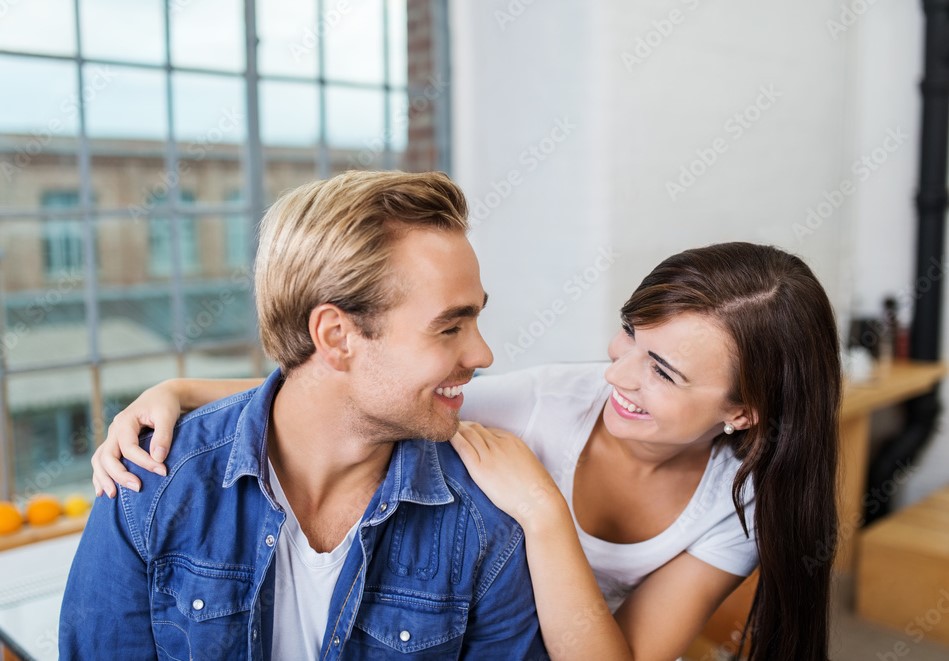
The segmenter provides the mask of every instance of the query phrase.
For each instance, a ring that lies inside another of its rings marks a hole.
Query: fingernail
[[[167,469],[163,465],[159,465],[152,468],[152,472],[159,475],[163,477],[167,476]]]
[[[139,491],[139,487],[133,482],[129,481],[125,483],[126,487],[131,490],[137,492]]]
[[[167,454],[167,450],[163,447],[158,446],[152,450],[152,457],[155,461],[159,462],[163,462]]]

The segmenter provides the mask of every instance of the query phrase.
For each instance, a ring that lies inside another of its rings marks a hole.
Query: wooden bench
[[[918,503],[893,514],[869,527],[861,536],[856,581],[857,612],[866,619],[901,631],[915,640],[927,639],[949,644],[949,485]]]

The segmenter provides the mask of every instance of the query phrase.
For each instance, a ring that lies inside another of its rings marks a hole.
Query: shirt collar
[[[384,482],[378,491],[379,501],[371,522],[381,521],[393,511],[397,502],[406,501],[426,505],[447,504],[453,500],[442,471],[435,442],[416,439],[396,442]],[[242,476],[256,476],[264,489],[267,484],[267,437],[273,401],[283,382],[282,372],[277,368],[254,393],[239,417],[234,440],[223,482],[225,488],[230,487]]]
[[[256,390],[245,406],[238,420],[234,440],[224,478],[223,487],[227,488],[233,485],[242,476],[256,476],[263,487],[267,482],[267,438],[273,401],[283,382],[283,375],[278,368]]]

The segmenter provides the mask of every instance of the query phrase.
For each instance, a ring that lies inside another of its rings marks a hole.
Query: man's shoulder
[[[172,444],[166,462],[170,472],[193,457],[204,452],[218,448],[232,440],[239,428],[241,415],[255,391],[251,390],[236,394],[226,398],[214,401],[179,418],[174,428]],[[152,439],[152,432],[148,431],[140,438],[140,443],[144,449],[148,450]]]
[[[447,442],[436,443],[436,449],[442,473],[450,489],[456,493],[460,500],[458,504],[473,509],[473,513],[482,521],[492,529],[492,535],[505,531],[518,538],[523,535],[522,530],[515,520],[496,506],[473,480],[453,446]]]

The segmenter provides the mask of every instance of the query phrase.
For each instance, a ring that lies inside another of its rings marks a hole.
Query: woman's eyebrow
[[[657,362],[661,364],[676,374],[680,377],[687,383],[689,382],[689,379],[680,371],[674,367],[662,357],[652,351],[648,351],[648,355],[654,359]]]

